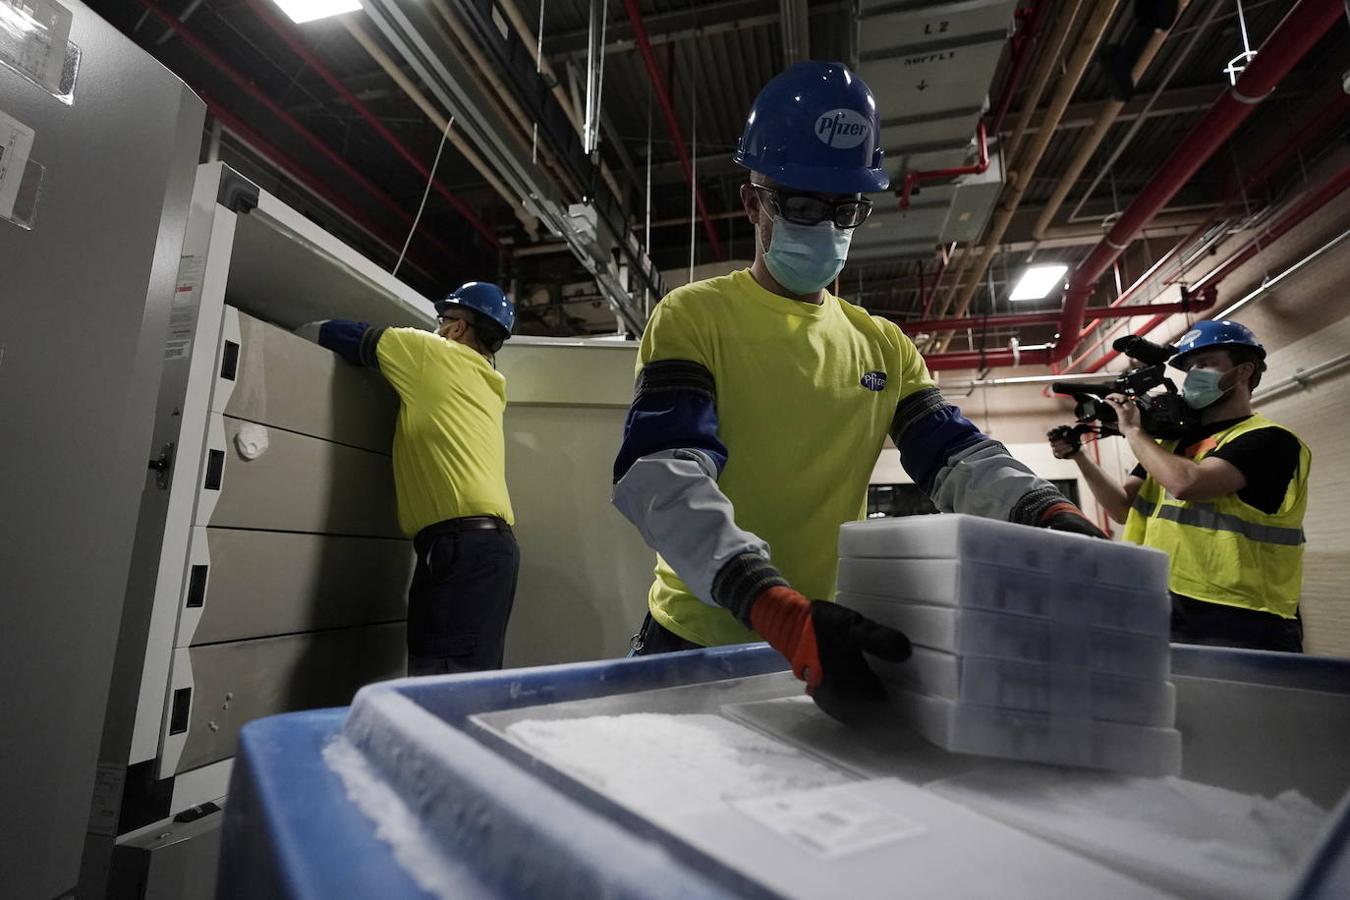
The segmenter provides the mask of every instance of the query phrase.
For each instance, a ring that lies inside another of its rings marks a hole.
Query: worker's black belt
[[[436,536],[467,531],[486,530],[495,530],[511,534],[512,529],[508,523],[496,516],[470,516],[445,520],[422,529],[413,540],[417,543]]]

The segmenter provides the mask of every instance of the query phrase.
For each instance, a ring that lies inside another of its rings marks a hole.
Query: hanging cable
[[[419,224],[424,211],[427,200],[436,176],[436,171],[445,145],[454,122],[454,116],[450,115],[436,153],[419,206],[402,249],[391,271],[391,275],[396,277],[399,269],[406,255],[414,234]]]
[[[689,282],[693,282],[696,246],[696,227],[698,192],[697,172],[698,168],[698,147],[697,143],[699,68],[696,62],[689,66],[690,73],[691,117],[692,123],[690,145],[691,169],[690,185],[691,189],[690,208],[690,247]],[[688,6],[693,19],[696,46],[700,31],[697,10],[697,3],[692,0]]]
[[[543,56],[542,51],[544,36],[545,13],[547,0],[541,0],[540,7],[539,22],[537,30],[536,53],[536,75],[541,77]],[[537,118],[533,124],[532,134],[531,165],[537,165],[538,137],[538,123]]]
[[[652,207],[651,203],[652,195],[652,168],[653,164],[652,155],[653,92],[652,82],[648,80],[647,130],[646,143],[646,164],[644,248],[649,261],[651,257],[652,237]],[[644,293],[645,311],[649,316],[651,312],[651,299],[649,289],[644,287]]]

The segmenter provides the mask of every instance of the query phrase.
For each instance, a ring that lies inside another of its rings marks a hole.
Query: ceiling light
[[[1010,297],[1011,301],[1039,300],[1044,298],[1056,287],[1060,284],[1067,270],[1066,264],[1032,266],[1027,268],[1017,283]]]
[[[340,14],[362,10],[360,0],[274,0],[277,6],[297,25]]]

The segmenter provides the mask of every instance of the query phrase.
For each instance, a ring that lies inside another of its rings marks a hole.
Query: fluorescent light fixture
[[[274,0],[277,6],[297,25],[336,15],[361,10],[362,6],[359,0]]]
[[[1046,297],[1054,288],[1060,284],[1067,270],[1067,265],[1055,264],[1034,266],[1027,268],[1017,283],[1010,297],[1012,301],[1039,300]]]

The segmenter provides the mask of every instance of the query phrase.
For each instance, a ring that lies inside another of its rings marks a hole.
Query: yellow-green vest
[[[1152,475],[1147,476],[1128,514],[1124,539],[1168,552],[1171,562],[1168,588],[1175,593],[1208,602],[1274,613],[1285,618],[1295,617],[1300,593],[1305,539],[1302,526],[1307,503],[1307,487],[1311,458],[1309,448],[1300,440],[1299,466],[1276,513],[1270,514],[1244,503],[1236,493],[1205,501],[1181,501],[1167,493]],[[1197,462],[1238,437],[1260,429],[1282,427],[1260,415],[1255,415],[1186,449],[1187,456]],[[1158,443],[1169,452],[1175,452],[1177,441],[1163,441]]]

